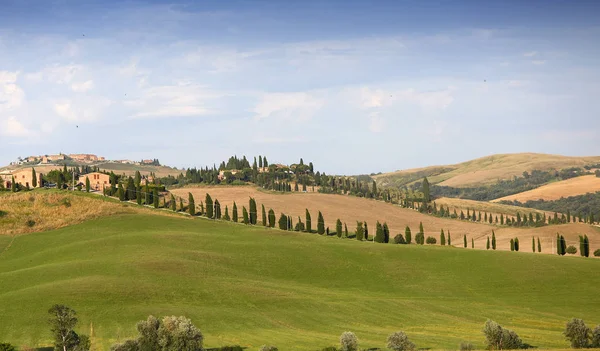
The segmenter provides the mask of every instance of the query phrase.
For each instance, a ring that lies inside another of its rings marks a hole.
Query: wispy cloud
[[[530,62],[533,64],[536,65],[543,65],[547,62],[544,60],[534,60]]]
[[[253,109],[255,121],[268,118],[276,118],[290,120],[297,122],[310,120],[318,109],[320,109],[325,103],[324,99],[314,96],[310,93],[306,92],[296,92],[292,93],[269,93],[263,94],[259,101]]]
[[[537,55],[537,51],[529,51],[531,52],[527,52],[522,55],[525,57],[533,57]]]

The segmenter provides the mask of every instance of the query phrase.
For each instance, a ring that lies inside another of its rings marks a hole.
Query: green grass
[[[600,293],[600,260],[571,257],[433,247],[386,245],[272,230],[229,223],[135,214],[96,220],[58,230],[16,237],[10,249],[0,255],[0,341],[21,345],[44,346],[50,343],[46,312],[53,303],[67,304],[78,312],[80,318],[79,331],[87,334],[93,322],[95,350],[107,350],[112,343],[135,335],[135,322],[151,315],[186,315],[204,332],[206,347],[236,343],[254,350],[266,343],[278,345],[280,350],[315,350],[338,343],[339,334],[347,330],[355,331],[363,347],[384,347],[387,334],[403,329],[420,348],[457,349],[460,342],[467,341],[483,348],[482,325],[488,317],[517,332],[525,342],[543,348],[569,347],[561,333],[565,323],[572,317],[582,318],[590,325],[600,324]],[[0,247],[9,242],[0,237]]]

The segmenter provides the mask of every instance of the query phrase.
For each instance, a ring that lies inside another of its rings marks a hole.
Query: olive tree
[[[565,337],[569,340],[572,348],[587,348],[589,345],[589,340],[591,332],[582,319],[574,318],[566,324],[566,328],[564,332]]]
[[[340,340],[340,351],[357,351],[359,350],[358,345],[358,339],[354,333],[350,332],[345,332],[341,335]]]
[[[387,343],[388,348],[394,351],[410,351],[415,349],[415,344],[410,341],[405,333],[401,331],[398,331],[388,336]]]

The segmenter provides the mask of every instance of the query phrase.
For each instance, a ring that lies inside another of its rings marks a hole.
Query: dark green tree
[[[486,248],[488,251],[490,248],[490,239],[491,238],[487,237],[487,241]]]
[[[36,172],[34,168],[32,168],[32,187],[37,187],[37,177]]]
[[[423,198],[425,203],[426,203],[430,202],[431,198],[430,197],[430,185],[428,180],[426,176],[423,180],[422,186],[423,190]]]
[[[323,216],[321,212],[319,211],[318,215],[317,232],[317,233],[322,235],[323,234],[325,233],[325,225]]]
[[[249,212],[250,220],[250,224],[255,225],[256,225],[257,221],[257,207],[256,202],[254,198],[250,198],[249,203],[249,208],[250,214]]]
[[[88,337],[83,335],[78,335],[74,330],[74,329],[78,322],[77,314],[74,310],[66,306],[57,304],[51,307],[48,311],[49,315],[49,322],[53,339],[54,349],[66,351],[67,350],[88,351],[90,347]]]
[[[496,240],[495,233],[492,229],[492,249],[495,250],[496,250]]]
[[[242,210],[243,218],[243,223],[247,225],[249,224],[249,219],[248,212],[245,207],[244,205]]]
[[[89,194],[91,186],[90,184],[90,181],[88,177],[86,177],[85,185],[86,189],[86,193],[87,191]]]
[[[474,248],[474,240],[472,237],[472,248]]]
[[[411,231],[409,227],[410,226],[406,226],[405,231],[405,239],[407,244],[411,244],[412,240],[412,236]]]
[[[344,223],[344,237],[347,238],[348,238],[349,234],[348,230],[347,225],[348,224]]]
[[[179,211],[182,212],[184,211],[184,207],[183,200],[182,198],[179,198],[179,202],[180,208],[179,206]]]
[[[221,209],[220,204],[218,200],[219,199],[215,199],[214,205],[214,209],[215,219],[221,219]]]
[[[586,234],[585,236],[584,234],[584,255],[585,257],[589,257],[590,248],[589,239]],[[600,346],[599,344],[598,346]]]
[[[463,240],[464,238],[464,248],[467,248],[467,238],[465,233]]]
[[[268,226],[267,219],[266,211],[265,208],[264,204],[260,205],[262,206],[262,222],[263,226]]]
[[[206,209],[206,217],[211,218],[215,217],[214,216],[214,203],[211,197],[207,192],[205,197]]]
[[[226,204],[225,213],[223,217],[224,220],[228,221],[232,220],[231,219],[229,215],[228,207]]]
[[[383,243],[385,238],[384,236],[383,227],[379,221],[377,221],[376,226],[376,232],[375,236],[374,241],[379,243]]]
[[[128,177],[127,181],[125,197],[126,200],[132,200],[136,198],[135,193],[135,187],[133,179],[134,178]]]
[[[386,222],[385,221],[383,225],[384,243],[389,243],[390,235],[390,231],[388,226]]]
[[[269,227],[273,228],[274,227],[275,227],[276,218],[275,213],[272,208],[268,212],[268,217]]]
[[[451,246],[451,235],[449,230],[448,229],[447,238],[447,242],[448,246]]]
[[[285,214],[281,213],[278,223],[279,229],[283,230],[287,230],[288,228],[288,218]]]
[[[356,239],[360,241],[364,240],[364,231],[363,222],[357,221],[357,224],[355,232],[356,232]]]
[[[176,200],[173,194],[171,194],[171,198],[170,202],[171,210],[174,212],[176,212]]]
[[[368,240],[369,238],[369,234],[367,222],[365,220],[364,225],[364,234],[365,240]]]
[[[538,252],[542,253],[541,252],[541,245],[539,237],[538,238],[537,240]]]
[[[532,252],[534,252],[535,254],[536,250],[535,241],[535,237],[532,237]]]
[[[140,186],[141,180],[141,175],[139,171],[137,170],[136,169],[134,181],[135,182],[135,186],[138,187]]]
[[[310,233],[312,232],[311,221],[311,217],[310,213],[308,209],[305,210],[306,222],[306,231]]]
[[[196,214],[195,208],[196,210],[194,198],[191,192],[189,192],[188,195],[188,210],[190,215],[193,216]]]
[[[519,239],[517,238],[515,238],[514,243],[514,247],[515,251],[519,251]]]
[[[336,222],[336,233],[339,238],[343,237],[342,236],[342,223],[340,219],[338,218]]]
[[[441,246],[445,246],[446,242],[445,234],[444,233],[443,229],[441,229],[440,238],[440,244]]]
[[[118,197],[120,201],[126,201],[126,193],[122,185],[122,183],[119,183],[118,187],[117,196]],[[157,207],[156,205],[155,207]]]
[[[159,206],[159,198],[158,189],[155,187],[153,190],[153,202],[154,208],[158,208]]]
[[[510,239],[510,250],[513,251],[515,250],[515,246],[514,239]]]
[[[238,222],[238,215],[237,206],[235,202],[234,201],[232,212],[232,218],[233,222]]]
[[[136,189],[136,200],[138,205],[142,205],[142,192],[141,187],[138,186]]]

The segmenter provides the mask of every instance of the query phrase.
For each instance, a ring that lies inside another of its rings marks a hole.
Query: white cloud
[[[544,60],[535,60],[530,62],[533,64],[536,65],[541,65],[545,64],[546,61]]]
[[[318,98],[307,92],[296,92],[292,93],[268,93],[263,95],[259,103],[254,107],[253,111],[255,114],[255,120],[259,120],[267,118],[279,118],[297,121],[303,121],[310,120],[317,110],[319,110],[325,103],[324,99]]]
[[[112,101],[103,97],[86,97],[78,99],[74,102],[73,100],[62,100],[54,103],[53,108],[56,114],[69,122],[91,122],[99,120],[103,115],[104,110],[112,104]]]
[[[416,104],[425,109],[443,109],[449,106],[454,100],[452,93],[455,89],[454,87],[449,87],[443,90],[433,91],[419,91],[412,88],[401,90],[392,90],[374,89],[363,87],[360,91],[361,107],[366,108],[378,108],[392,105],[401,102],[407,102]]]
[[[73,81],[75,77],[83,72],[85,68],[81,65],[73,64],[65,64],[63,65],[57,64],[50,66],[46,67],[39,71],[26,74],[25,78],[31,81],[37,82],[38,81],[45,80],[51,83],[56,84],[69,84]]]
[[[25,93],[16,83],[19,72],[0,71],[0,113],[4,111],[12,110],[21,106],[25,99]]]
[[[20,122],[19,122],[15,116],[9,116],[6,120],[2,122],[3,126],[0,131],[3,135],[13,137],[25,137],[31,135],[33,132],[28,129]]]
[[[537,51],[530,51],[532,52],[527,52],[522,55],[525,57],[532,57],[537,55]]]
[[[81,83],[75,83],[71,84],[71,89],[75,92],[86,92],[94,88],[94,82],[91,80],[86,81]]]

